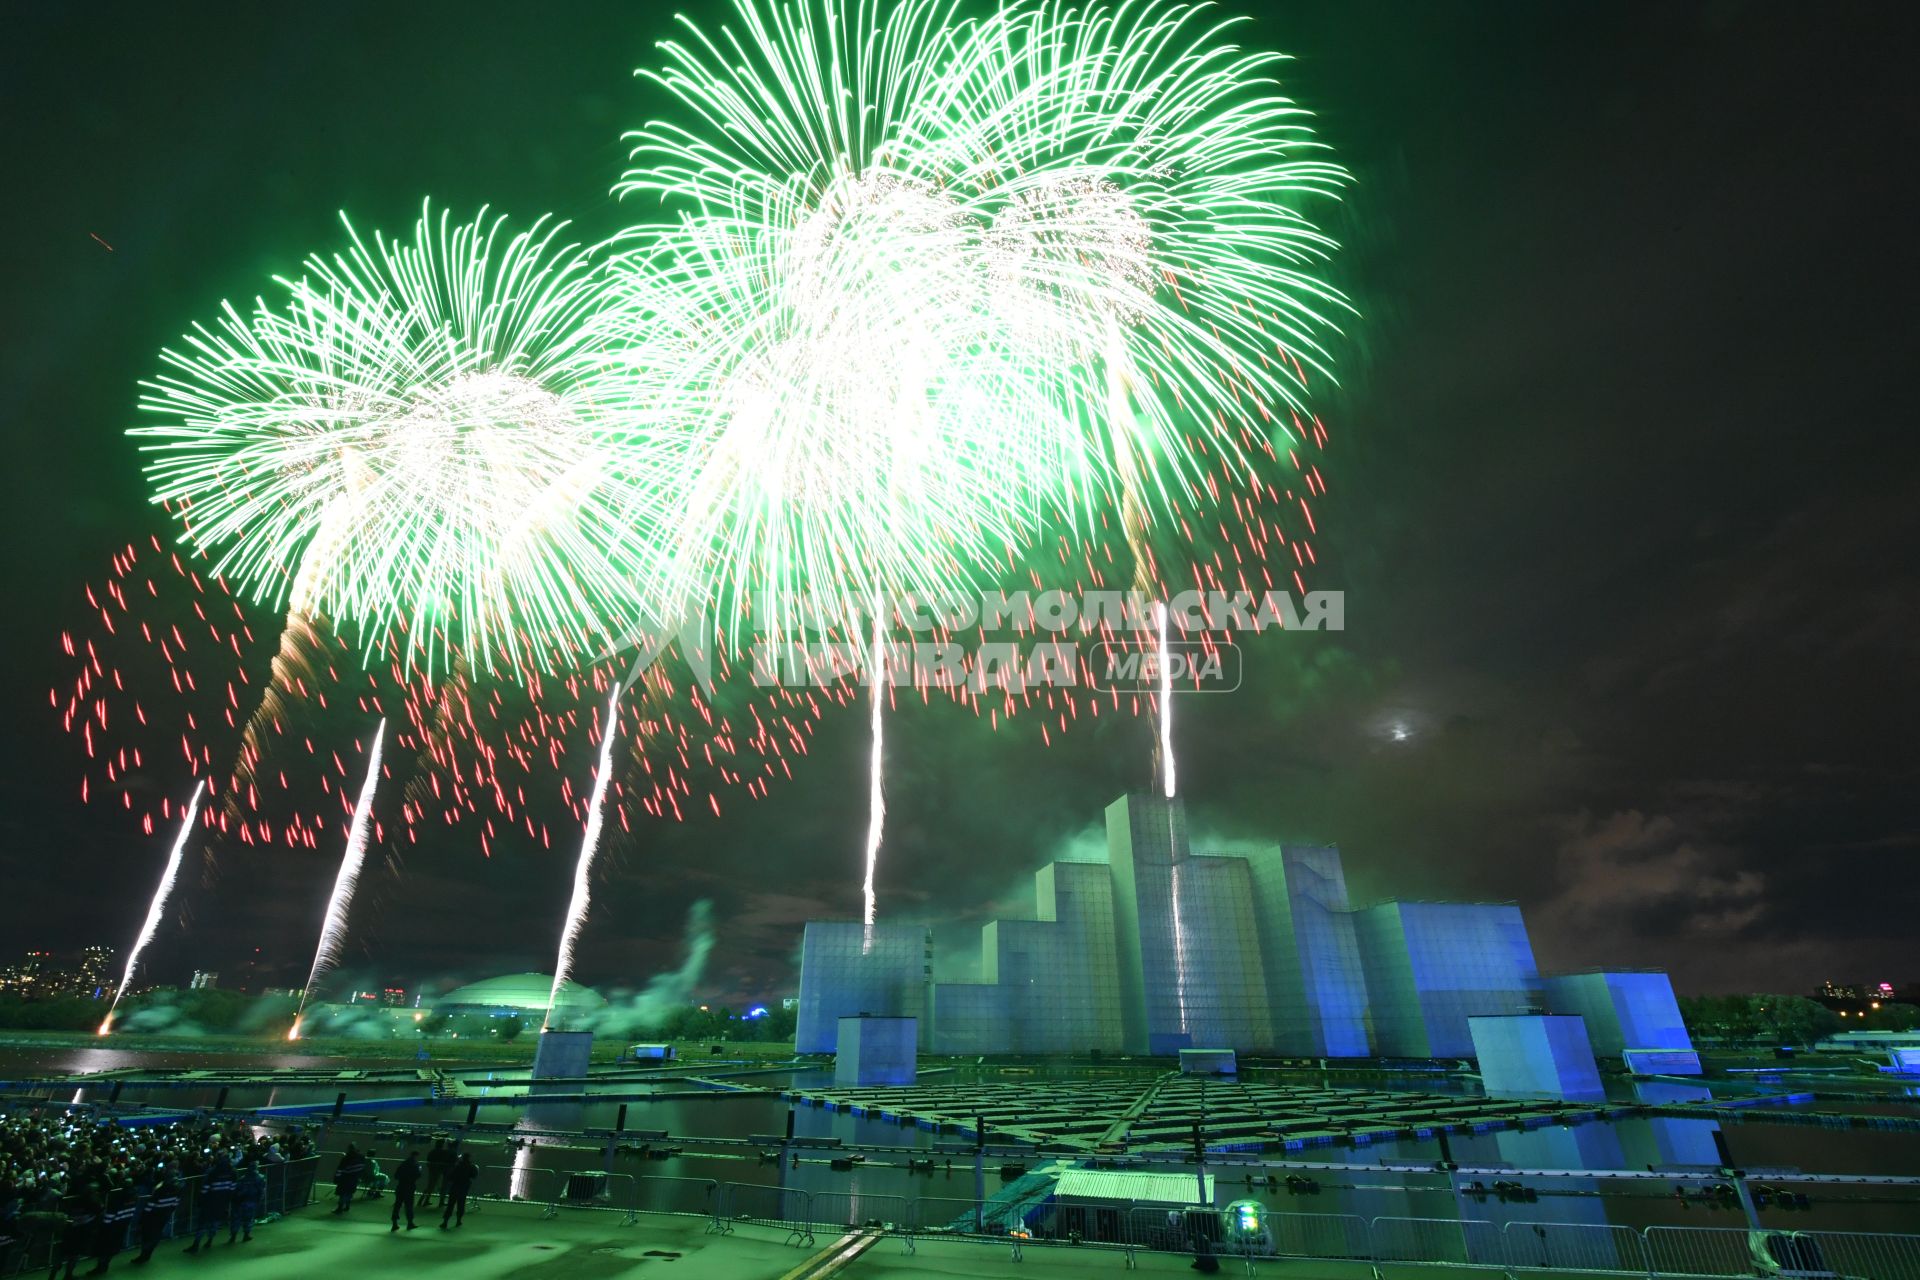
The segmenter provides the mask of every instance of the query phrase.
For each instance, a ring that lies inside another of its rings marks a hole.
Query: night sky
[[[1914,446],[1916,112],[1911,5],[1410,3],[1228,4],[1257,18],[1252,40],[1295,53],[1289,87],[1358,179],[1331,228],[1347,246],[1336,274],[1363,310],[1330,397],[1318,585],[1347,590],[1347,631],[1257,638],[1242,693],[1179,703],[1181,780],[1194,826],[1214,848],[1282,838],[1340,842],[1356,894],[1520,900],[1544,967],[1666,966],[1683,991],[1806,990],[1823,979],[1920,980],[1911,940],[1919,887],[1914,650],[1920,485]],[[6,177],[0,407],[9,443],[0,950],[131,940],[166,846],[111,808],[79,803],[80,750],[47,706],[66,667],[57,639],[118,546],[161,530],[124,431],[161,345],[339,238],[337,209],[364,227],[407,228],[425,195],[454,210],[570,215],[594,238],[623,224],[607,190],[626,157],[620,134],[664,107],[629,75],[668,32],[668,11],[641,5],[353,4],[290,7],[89,3],[16,9],[0,59]],[[676,963],[688,904],[709,897],[720,933],[705,986],[719,998],[785,994],[802,919],[856,916],[865,797],[863,716],[829,723],[795,782],[715,818],[643,825],[613,852],[581,953],[580,977],[615,987]],[[1084,837],[1110,798],[1148,782],[1148,724],[1112,721],[1044,748],[1031,722],[994,734],[964,710],[911,708],[891,720],[883,911],[936,923],[944,949],[992,914],[1031,911],[1031,870]],[[505,841],[490,860],[466,837],[397,852],[364,883],[348,967],[408,980],[549,966],[573,851]],[[252,947],[297,982],[339,850],[222,850],[218,877],[196,877],[153,958],[157,980],[236,964]]]

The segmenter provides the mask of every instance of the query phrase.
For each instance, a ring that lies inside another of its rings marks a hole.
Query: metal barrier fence
[[[796,1189],[749,1184],[729,1184],[721,1185],[716,1203],[717,1213],[710,1227],[719,1233],[730,1233],[736,1224],[754,1225],[786,1230],[788,1243],[815,1243],[807,1192]]]
[[[1863,1277],[1873,1280],[1920,1280],[1920,1236],[1811,1230],[1656,1227],[1644,1231],[1649,1271],[1659,1275],[1712,1277],[1777,1275]]]
[[[1652,1253],[1642,1232],[1621,1225],[1512,1221],[1503,1225],[1501,1259],[1509,1271],[1525,1270],[1653,1273]]]
[[[1438,1219],[1407,1217],[1377,1217],[1370,1220],[1369,1229],[1373,1258],[1378,1261],[1498,1265],[1502,1252],[1499,1231],[1491,1222],[1477,1219]]]
[[[1920,1235],[1656,1225],[1642,1230],[1613,1224],[1349,1215],[1193,1206],[1062,1203],[1043,1196],[1018,1201],[821,1191],[680,1177],[490,1165],[481,1167],[469,1194],[469,1213],[487,1200],[538,1204],[548,1219],[574,1209],[616,1212],[630,1225],[644,1212],[702,1217],[713,1234],[751,1225],[781,1231],[789,1244],[814,1246],[818,1235],[855,1230],[883,1231],[912,1253],[918,1240],[948,1239],[1001,1245],[1017,1260],[1026,1245],[1059,1244],[1106,1252],[1129,1267],[1139,1252],[1206,1255],[1242,1261],[1250,1274],[1264,1262],[1305,1259],[1367,1266],[1418,1264],[1504,1273],[1571,1272],[1682,1280],[1721,1277],[1792,1277],[1796,1280],[1920,1280]],[[28,1211],[5,1225],[14,1239],[0,1255],[0,1276],[50,1265],[64,1238],[59,1216]],[[265,1167],[264,1216],[309,1204],[319,1178],[319,1158]],[[167,1238],[189,1235],[221,1209],[196,1179],[185,1181]],[[115,1249],[138,1245],[138,1216],[121,1229]]]
[[[713,1220],[718,1214],[720,1185],[716,1180],[688,1177],[644,1175],[635,1178],[635,1203],[639,1211],[646,1212],[698,1216]]]
[[[110,1192],[92,1224],[75,1227],[74,1216],[84,1208],[80,1196],[65,1196],[52,1203],[21,1201],[0,1223],[0,1277],[53,1266],[69,1254],[86,1259],[110,1258],[143,1246],[143,1220],[147,1215],[147,1199],[126,1188]],[[204,1174],[178,1181],[178,1206],[154,1222],[159,1243],[195,1236],[195,1232],[225,1234],[251,1228],[310,1204],[318,1173],[319,1156],[259,1167],[264,1183],[250,1219],[241,1212],[242,1201],[234,1194],[206,1195]]]
[[[1018,1232],[1032,1233],[1037,1229],[1051,1237],[1067,1238],[1074,1230],[1060,1226],[1064,1210],[1053,1212],[1036,1222],[1029,1221],[1030,1214],[1023,1214],[1014,1206],[1004,1202],[979,1201],[969,1198],[920,1197],[915,1200],[911,1220],[914,1230],[922,1234],[957,1235],[1003,1240]],[[1115,1211],[1111,1220],[1118,1223],[1121,1215]],[[1091,1238],[1088,1232],[1080,1231],[1082,1238]]]
[[[1372,1250],[1368,1220],[1357,1215],[1321,1213],[1277,1213],[1267,1215],[1266,1225],[1276,1257],[1309,1258],[1328,1260],[1370,1260]]]
[[[1746,1276],[1752,1274],[1749,1231],[1739,1228],[1650,1227],[1643,1233],[1649,1253],[1650,1270],[1659,1275],[1697,1276]]]
[[[1920,1236],[1849,1232],[1810,1231],[1793,1235],[1812,1241],[1819,1251],[1827,1268],[1840,1275],[1873,1277],[1877,1280],[1920,1280]]]
[[[786,1230],[789,1243],[812,1244],[819,1229],[878,1229],[899,1237],[910,1252],[916,1240],[940,1238],[1001,1244],[1017,1259],[1027,1245],[1060,1244],[1113,1252],[1131,1265],[1137,1252],[1203,1254],[1243,1260],[1250,1274],[1263,1262],[1302,1258],[1378,1268],[1384,1264],[1447,1266],[1517,1275],[1523,1272],[1570,1272],[1647,1277],[1795,1277],[1799,1280],[1920,1280],[1920,1235],[1699,1227],[1632,1227],[1611,1224],[1378,1216],[1230,1210],[1205,1206],[1073,1205],[1045,1199],[1015,1203],[952,1198],[820,1192],[727,1182],[712,1189],[714,1231],[745,1223]]]

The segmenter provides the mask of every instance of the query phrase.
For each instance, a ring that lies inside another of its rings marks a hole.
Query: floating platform
[[[1347,1089],[1187,1077],[1139,1078],[1065,1083],[1041,1079],[868,1088],[836,1087],[788,1090],[779,1096],[795,1104],[915,1126],[936,1133],[976,1139],[983,1125],[989,1137],[1065,1152],[1190,1150],[1196,1133],[1209,1152],[1279,1152],[1334,1145],[1363,1146],[1398,1140],[1428,1140],[1439,1134],[1569,1124],[1649,1111],[1642,1105],[1513,1101],[1411,1091]]]

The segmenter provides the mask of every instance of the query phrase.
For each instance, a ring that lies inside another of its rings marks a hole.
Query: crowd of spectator
[[[92,1275],[105,1271],[114,1255],[137,1246],[136,1262],[145,1262],[164,1240],[191,1233],[190,1253],[212,1247],[223,1232],[231,1244],[249,1239],[275,1182],[284,1196],[287,1165],[314,1155],[310,1139],[300,1130],[262,1135],[242,1122],[199,1119],[128,1127],[82,1110],[23,1109],[0,1116],[0,1276],[9,1273],[18,1250],[40,1242],[50,1245],[52,1274],[72,1276],[79,1261],[93,1259]]]

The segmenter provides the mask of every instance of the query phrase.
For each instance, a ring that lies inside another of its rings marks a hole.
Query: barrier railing
[[[721,1184],[712,1179],[651,1175],[641,1175],[634,1179],[635,1211],[705,1217],[711,1221],[719,1216]]]
[[[1103,1236],[1092,1230],[1075,1213],[1076,1206],[1017,1204],[1001,1201],[922,1196],[912,1201],[909,1211],[914,1233],[924,1236],[953,1236],[1000,1242],[1043,1240],[1079,1241],[1101,1239],[1117,1243],[1125,1211],[1111,1211],[1106,1215],[1107,1234]]]
[[[489,1164],[479,1166],[468,1191],[468,1201],[497,1201],[538,1202],[536,1184],[538,1171],[525,1167]],[[444,1180],[436,1195],[444,1196],[446,1190]]]
[[[1369,1222],[1358,1215],[1309,1213],[1269,1213],[1264,1215],[1263,1226],[1271,1240],[1273,1255],[1277,1257],[1335,1260],[1369,1260],[1373,1257]]]
[[[1374,1259],[1378,1261],[1499,1265],[1502,1251],[1500,1233],[1491,1222],[1477,1219],[1447,1219],[1400,1217],[1377,1217],[1370,1220],[1369,1231]]]
[[[1120,1243],[1131,1253],[1136,1250],[1150,1252],[1218,1254],[1223,1235],[1222,1215],[1218,1209],[1199,1207],[1178,1208],[1174,1207],[1139,1206],[1126,1213]]]
[[[1516,1221],[1509,1221],[1501,1227],[1501,1260],[1509,1270],[1582,1271],[1614,1271],[1647,1274],[1653,1270],[1652,1258],[1645,1239],[1640,1232],[1622,1225]]]
[[[1809,1231],[1786,1233],[1768,1233],[1773,1235],[1788,1234],[1814,1243],[1823,1257],[1826,1268],[1839,1275],[1872,1277],[1876,1280],[1920,1280],[1920,1236],[1846,1232]]]
[[[1747,1229],[1736,1228],[1656,1226],[1645,1229],[1644,1236],[1649,1252],[1652,1273],[1665,1276],[1746,1276],[1754,1274]]]
[[[895,1231],[912,1229],[914,1222],[911,1202],[903,1196],[854,1192],[812,1192],[807,1198],[809,1220],[815,1227],[837,1227],[848,1228],[864,1226],[880,1227]]]
[[[615,1210],[624,1214],[624,1225],[633,1225],[638,1219],[637,1196],[634,1175],[590,1170],[574,1171],[544,1171],[550,1191],[542,1197],[546,1204],[545,1217],[556,1217],[564,1208],[581,1208]]]
[[[907,1252],[914,1252],[915,1205],[906,1198],[898,1195],[852,1192],[814,1192],[807,1195],[807,1213],[810,1227],[844,1231],[859,1228],[881,1231],[902,1241]]]
[[[787,1243],[813,1244],[814,1239],[807,1193],[796,1189],[750,1184],[729,1183],[722,1186],[719,1193],[719,1210],[709,1228],[722,1233],[730,1233],[738,1223],[786,1230]]]
[[[636,1223],[641,1212],[703,1217],[712,1223],[723,1217],[719,1183],[715,1180],[684,1177],[640,1175],[591,1169],[548,1169],[523,1166],[482,1165],[469,1194],[470,1200],[538,1203],[544,1207],[543,1217],[555,1217],[564,1209],[593,1209],[622,1213],[625,1226]]]
[[[1015,1201],[799,1189],[694,1178],[535,1168],[525,1165],[481,1165],[469,1194],[470,1208],[489,1200],[539,1204],[544,1218],[575,1208],[617,1212],[630,1224],[643,1212],[700,1216],[715,1233],[749,1225],[784,1232],[787,1243],[814,1246],[817,1233],[881,1229],[912,1251],[916,1240],[943,1239],[999,1244],[1017,1257],[1028,1244],[1060,1244],[1123,1255],[1130,1265],[1136,1253],[1195,1254],[1244,1261],[1250,1273],[1267,1260],[1308,1259],[1369,1265],[1414,1263],[1517,1273],[1571,1272],[1664,1280],[1708,1280],[1719,1277],[1858,1277],[1870,1280],[1920,1280],[1920,1235],[1735,1227],[1658,1226],[1640,1229],[1614,1224],[1517,1220],[1498,1225],[1484,1220],[1263,1211],[1243,1214],[1206,1206],[1059,1203],[1049,1199]],[[123,1189],[110,1194],[104,1225],[72,1234],[67,1214],[79,1201],[27,1202],[0,1226],[0,1276],[53,1266],[70,1248],[90,1258],[141,1247],[143,1202]],[[307,1206],[318,1192],[332,1192],[317,1157],[263,1167],[258,1221]],[[231,1200],[207,1195],[204,1176],[181,1181],[178,1208],[156,1227],[157,1239],[177,1242],[200,1229],[231,1230]]]

